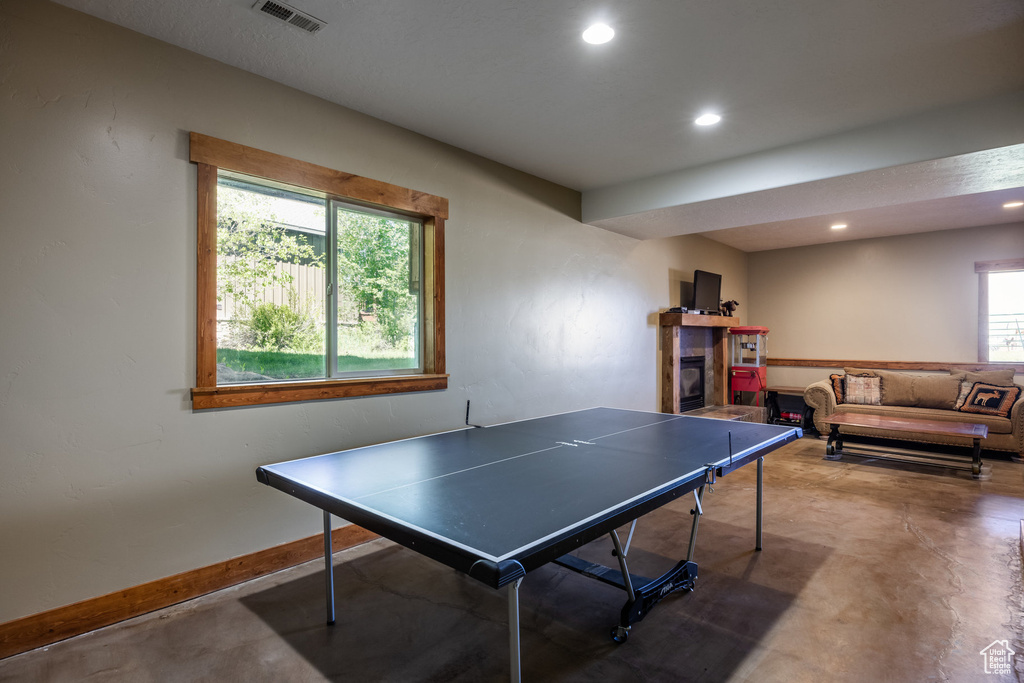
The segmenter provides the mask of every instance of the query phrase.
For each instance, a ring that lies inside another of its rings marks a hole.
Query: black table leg
[[[840,433],[838,424],[832,424],[828,440],[825,451],[825,459],[832,460],[837,460],[841,459],[841,453],[843,445],[842,438]]]
[[[982,474],[980,453],[981,449],[981,438],[973,438],[972,465],[972,477],[975,479],[982,479]]]

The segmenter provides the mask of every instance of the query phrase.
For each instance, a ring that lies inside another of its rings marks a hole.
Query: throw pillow
[[[878,377],[869,377],[853,375],[847,375],[845,382],[845,395],[846,403],[868,405],[881,405],[881,379]]]
[[[954,410],[960,411],[963,405],[965,404],[973,386],[973,382],[965,380],[960,381],[960,387],[958,396],[954,406]]]
[[[882,405],[905,406],[912,406],[916,405],[914,389],[915,376],[900,372],[886,371],[879,370],[871,373],[881,378]]]
[[[958,397],[961,383],[960,378],[940,375],[915,376],[913,387],[915,407],[952,410]]]
[[[972,387],[964,403],[959,410],[966,413],[970,413],[990,415],[1007,418],[1013,405],[1020,396],[1022,388],[1018,386],[1009,387],[975,382]]]
[[[844,375],[838,374],[830,374],[830,380],[837,404],[841,404],[844,403]]]

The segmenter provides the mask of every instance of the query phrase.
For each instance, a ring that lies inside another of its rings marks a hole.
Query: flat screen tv
[[[693,303],[691,310],[715,314],[719,313],[721,294],[721,275],[695,269],[693,284]]]

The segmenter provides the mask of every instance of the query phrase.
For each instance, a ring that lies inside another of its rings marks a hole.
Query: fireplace
[[[726,405],[729,401],[726,360],[728,356],[727,328],[740,325],[740,320],[732,316],[688,314],[666,311],[659,315],[660,334],[659,345],[661,352],[662,372],[660,380],[662,412],[679,414],[680,410],[680,374],[682,367],[680,359],[699,355],[703,360],[704,406]]]
[[[689,356],[680,358],[679,377],[679,413],[704,407],[705,403],[705,356]]]

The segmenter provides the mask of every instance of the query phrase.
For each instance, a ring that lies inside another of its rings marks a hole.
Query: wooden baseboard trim
[[[316,535],[219,563],[150,582],[130,588],[0,624],[0,659],[18,654],[167,607],[323,556],[323,536]],[[335,552],[378,538],[375,534],[353,524],[332,530],[332,547]]]

